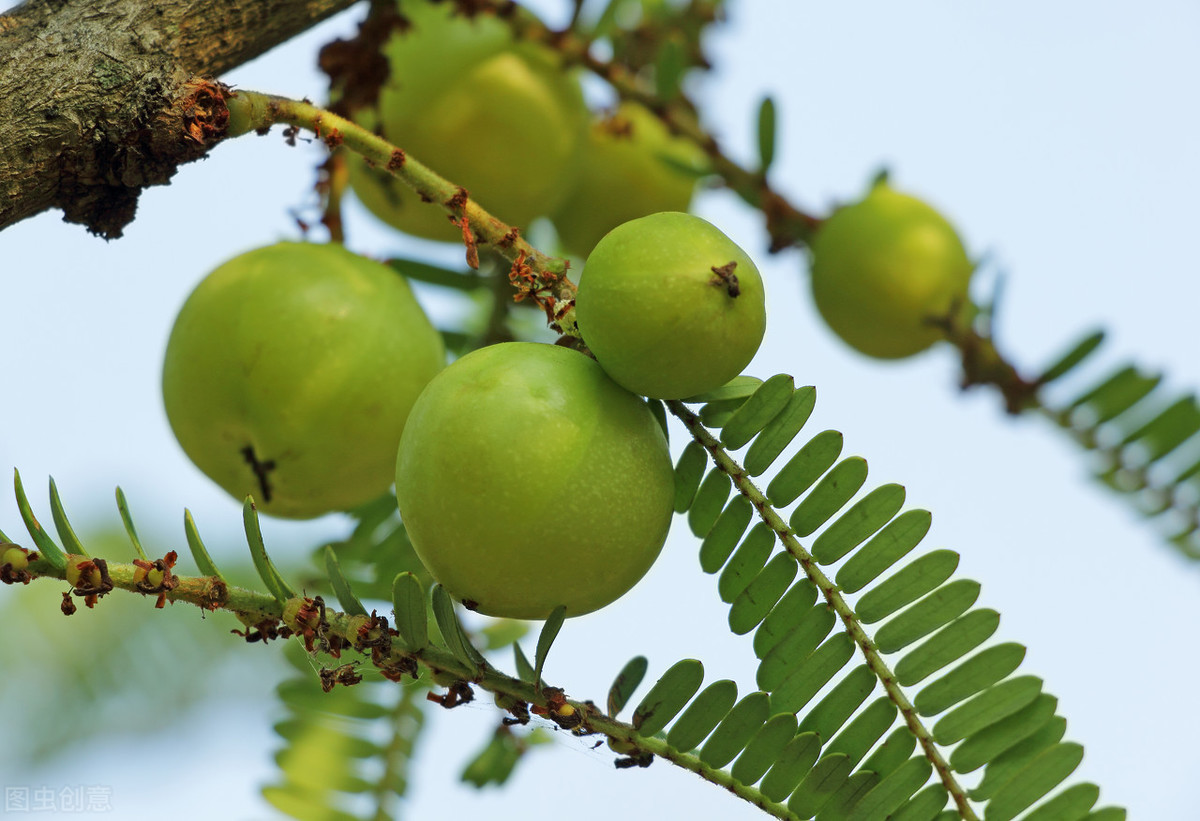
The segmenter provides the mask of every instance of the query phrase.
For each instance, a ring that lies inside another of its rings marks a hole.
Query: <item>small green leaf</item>
[[[776,555],[737,597],[731,606],[728,619],[731,631],[737,635],[742,635],[756,628],[788,589],[798,572],[798,563],[789,553],[781,552]]]
[[[1072,786],[1037,808],[1024,817],[1024,821],[1078,821],[1087,817],[1090,811],[1099,798],[1100,788],[1092,783],[1080,783]]]
[[[921,690],[913,700],[914,706],[919,714],[926,717],[936,715],[1000,681],[1017,669],[1027,652],[1021,644],[1008,642],[985,649]],[[1012,711],[1018,709],[1036,696],[1036,690],[1029,694],[1025,702],[1016,707]],[[986,724],[966,731],[973,732]],[[951,732],[948,724],[945,732]]]
[[[518,676],[521,680],[531,684],[535,684],[535,670],[533,665],[528,659],[519,644],[513,643],[515,665]]]
[[[914,548],[926,535],[931,525],[931,514],[924,510],[910,510],[900,515],[888,524],[840,567],[836,575],[837,584],[848,594],[861,590]]]
[[[666,410],[662,401],[655,399],[647,399],[646,404],[655,418],[657,420],[665,438],[669,442],[670,440],[670,433]]]
[[[1034,676],[1022,676],[1003,681],[981,692],[970,700],[956,708],[935,724],[933,730],[934,739],[940,744],[950,745],[996,724],[1006,723],[1009,718],[1031,704],[1041,693],[1042,681]]]
[[[701,538],[707,535],[720,515],[732,488],[730,477],[719,469],[713,467],[702,482],[688,513],[688,523],[694,535]]]
[[[879,680],[867,665],[863,664],[855,668],[833,687],[827,695],[805,715],[799,726],[800,732],[815,731],[822,738],[832,738],[845,723],[858,709],[874,689]]]
[[[750,445],[744,456],[744,466],[751,476],[758,476],[768,469],[773,462],[792,441],[808,420],[815,406],[816,393],[815,388],[809,386],[796,389],[792,394],[786,406],[762,431]]]
[[[367,610],[354,594],[343,574],[337,556],[332,547],[327,545],[324,549],[324,564],[334,593],[343,611],[352,616],[367,616]]]
[[[258,520],[257,511],[252,498],[248,496],[243,503],[243,520],[245,533],[255,567],[271,595],[281,603],[297,595],[282,578],[271,561],[266,551]]]
[[[633,727],[643,736],[650,737],[660,732],[697,692],[703,679],[703,666],[699,660],[685,658],[669,668],[657,682],[635,710],[632,720]]]
[[[759,665],[756,676],[757,685],[764,690],[774,690],[793,672],[801,667],[809,656],[831,631],[837,619],[831,608],[823,602],[815,605],[802,615],[790,633],[767,652]]]
[[[1112,419],[1127,410],[1146,396],[1161,382],[1161,375],[1144,375],[1133,366],[1128,366],[1113,374],[1094,388],[1084,393],[1072,403],[1071,408],[1087,407],[1089,413],[1088,424],[1094,427]]]
[[[1121,444],[1126,447],[1135,445],[1138,451],[1139,460],[1146,464],[1156,461],[1172,451],[1200,430],[1200,409],[1194,396],[1189,395],[1179,399],[1134,430],[1126,434]]]
[[[717,400],[706,403],[701,409],[699,415],[702,424],[707,427],[716,429],[722,428],[747,401],[747,397],[736,397],[729,399]]]
[[[815,733],[807,733],[798,735],[790,741],[763,779],[759,789],[772,801],[780,802],[789,796],[817,761],[821,748],[820,740]]]
[[[874,701],[848,724],[828,745],[826,749],[828,753],[842,753],[849,757],[852,763],[856,765],[894,723],[898,714],[895,704],[886,696]]]
[[[62,542],[66,553],[84,556],[89,555],[74,532],[63,508],[54,479],[49,477],[49,488],[52,516],[59,538]]]
[[[19,473],[14,467],[14,488],[18,509],[26,528],[34,542],[41,557],[57,569],[62,570],[66,565],[66,558],[62,551],[42,527],[34,515],[22,485]]]
[[[566,605],[558,605],[548,616],[539,635],[535,651],[534,685],[541,687],[541,674],[550,649],[563,625],[566,614]]]
[[[882,778],[877,773],[866,771],[857,771],[852,773],[821,808],[820,817],[823,821],[844,821],[848,818],[852,807],[862,800],[864,796],[878,785]]]
[[[920,791],[906,804],[890,816],[888,821],[931,821],[939,816],[940,811],[946,806],[949,796],[946,790],[941,784],[933,783]],[[958,814],[955,810],[954,819],[959,818]]]
[[[932,771],[932,765],[926,757],[920,756],[907,760],[884,778],[857,803],[849,817],[853,821],[875,821],[875,819],[890,818],[911,796],[927,782]]]
[[[122,489],[118,486],[115,492],[118,509],[126,532],[138,557],[144,561],[148,561],[148,557],[144,551],[134,525],[127,501]]]
[[[1052,790],[1077,768],[1083,757],[1083,746],[1068,742],[1055,745],[1041,752],[999,790],[987,805],[984,821],[1008,821]]]
[[[462,291],[471,291],[490,286],[490,278],[472,270],[460,271],[447,269],[414,259],[404,258],[390,258],[385,263],[408,279]]]
[[[862,596],[855,609],[860,619],[867,624],[872,624],[889,616],[935,589],[949,578],[957,567],[960,556],[953,551],[943,549],[933,551],[918,558],[882,583],[876,586]]]
[[[1058,743],[1065,734],[1066,720],[1059,716],[1055,716],[1035,732],[990,761],[978,786],[968,792],[971,799],[982,802],[990,799],[1016,776],[1041,752]]]
[[[675,496],[674,509],[676,513],[684,513],[690,508],[701,482],[708,462],[707,452],[699,443],[692,441],[685,447],[675,467]]]
[[[201,575],[224,579],[209,555],[199,534],[190,510],[185,508],[184,521],[185,535],[194,560]]]
[[[835,754],[822,757],[803,779],[788,801],[787,807],[800,818],[810,818],[816,814],[849,777],[852,766],[845,756]]]
[[[903,505],[905,498],[905,487],[895,484],[886,484],[873,490],[852,506],[814,540],[811,553],[820,564],[829,564],[842,558],[895,517]]]
[[[745,445],[781,412],[786,408],[794,390],[794,382],[791,376],[784,374],[778,374],[765,381],[730,418],[723,427],[721,433],[722,446],[730,450],[737,450]]]
[[[762,659],[781,641],[789,635],[801,623],[801,618],[816,601],[817,593],[815,585],[804,577],[789,589],[766,617],[755,634],[753,646],[756,657]]]
[[[789,523],[796,535],[805,536],[812,534],[849,501],[855,495],[865,482],[868,470],[866,461],[859,457],[849,457],[830,470],[797,506],[790,517]]]
[[[776,134],[776,107],[772,97],[766,95],[760,104],[757,121],[757,133],[759,156],[759,173],[765,175],[773,162],[775,154]]]
[[[797,719],[792,713],[779,713],[767,720],[750,741],[731,769],[731,774],[735,780],[747,785],[754,785],[780,757],[789,743],[797,733]]]
[[[896,728],[879,747],[877,747],[863,764],[861,769],[873,771],[885,778],[903,764],[912,754],[916,746],[916,740],[912,733],[907,727],[901,726]]]
[[[460,663],[467,667],[472,676],[478,673],[477,655],[468,650],[469,643],[454,608],[454,602],[443,586],[438,584],[433,587],[432,606],[434,617],[447,647]]]
[[[1052,364],[1046,368],[1043,372],[1035,381],[1043,385],[1053,381],[1064,375],[1074,368],[1099,347],[1105,336],[1104,330],[1098,330],[1081,340]]]
[[[706,687],[691,701],[667,734],[667,743],[679,751],[686,752],[693,750],[713,731],[734,705],[737,699],[737,685],[732,680],[724,679],[714,682]]]
[[[687,404],[706,403],[733,399],[745,399],[752,395],[762,384],[762,380],[755,377],[744,375],[738,375],[724,385],[707,392],[689,397],[681,401]]]
[[[785,507],[797,498],[834,464],[842,449],[843,437],[839,431],[827,430],[816,435],[797,452],[780,470],[768,485],[767,495],[772,505],[778,508]]]
[[[753,514],[753,507],[749,499],[738,493],[732,499],[703,538],[699,553],[700,566],[705,573],[714,573],[721,568],[748,526]],[[774,535],[771,530],[772,540]]]
[[[662,40],[655,63],[655,85],[657,98],[665,102],[675,99],[679,94],[683,75],[687,67],[687,58],[679,36],[668,36]]]
[[[979,609],[967,613],[945,627],[936,634],[901,658],[895,668],[896,680],[903,686],[911,686],[968,653],[992,635],[999,625],[999,613],[990,609]]]
[[[767,693],[757,691],[747,695],[733,707],[723,719],[701,749],[700,757],[703,762],[715,768],[723,768],[736,756],[744,750],[746,746],[770,716],[770,699]]]
[[[721,600],[731,604],[765,566],[774,546],[776,533],[764,522],[760,522],[750,532],[724,568],[718,581],[718,590]],[[705,566],[702,554],[702,568]]]
[[[969,773],[986,764],[1017,743],[1031,735],[1051,720],[1058,703],[1057,698],[1045,693],[1039,693],[1036,698],[1006,721],[994,723],[970,735],[954,749],[950,759],[952,768],[957,772]]]
[[[429,645],[427,606],[425,592],[420,580],[411,572],[402,572],[394,578],[392,586],[392,597],[394,609],[395,628],[398,632],[403,643],[410,652],[419,652]]]
[[[939,628],[956,618],[972,606],[977,599],[980,591],[980,584],[971,580],[961,579],[942,586],[880,627],[876,634],[876,645],[881,652],[888,653],[895,652]]]
[[[819,647],[785,680],[771,693],[771,712],[799,712],[827,682],[842,669],[854,654],[854,641],[845,633],[837,633]]]
[[[607,699],[607,712],[610,717],[614,718],[619,714],[641,682],[648,668],[648,660],[642,656],[636,656],[624,666],[610,687]]]

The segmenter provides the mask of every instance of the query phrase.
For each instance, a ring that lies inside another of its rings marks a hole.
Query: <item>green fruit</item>
[[[561,603],[570,617],[591,612],[621,597],[647,572],[661,550],[671,521],[674,492],[672,465],[663,431],[646,404],[611,381],[593,360],[568,348],[532,343],[503,343],[474,351],[453,363],[430,383],[414,407],[401,440],[396,467],[396,489],[401,515],[415,549],[432,576],[456,599],[486,615],[543,620]]]
[[[481,206],[505,222],[523,227],[536,217],[550,213],[564,197],[575,174],[588,116],[577,77],[565,71],[557,55],[546,47],[513,39],[508,24],[484,14],[470,20],[454,14],[453,4],[405,1],[402,9],[413,25],[408,32],[394,36],[385,47],[392,74],[380,92],[378,107],[382,135],[451,182],[464,186]],[[450,224],[441,208],[422,202],[406,185],[359,162],[351,162],[351,184],[364,203],[378,217],[404,232],[432,239],[458,241],[462,232]],[[367,114],[363,124],[374,125]]]
[[[690,141],[671,135],[660,119],[639,103],[623,103],[615,114],[593,123],[581,157],[581,168],[575,187],[553,218],[564,248],[578,256],[587,256],[602,236],[623,222],[662,211],[688,211],[698,176],[704,167],[704,153]]]
[[[631,391],[654,398],[679,399],[710,391],[740,374],[757,352],[765,331],[765,298],[760,273],[745,252],[711,223],[686,213],[664,212],[626,222],[609,232],[589,255],[580,278],[576,301],[576,314],[581,335],[600,364],[616,382]]]
[[[261,511],[283,517],[307,518],[360,505],[389,490],[397,445],[410,409],[424,385],[445,365],[442,339],[423,313],[405,280],[391,268],[351,253],[340,246],[285,242],[247,252],[219,266],[190,294],[175,323],[168,342],[163,373],[163,394],[169,423],[185,452],[206,475],[239,500],[251,494]]]
[[[849,345],[868,356],[890,359],[906,357],[924,350],[945,336],[931,321],[964,317],[970,309],[968,287],[974,266],[953,226],[927,203],[878,183],[862,201],[838,209],[818,230],[811,243],[811,283],[815,305],[832,330]]]

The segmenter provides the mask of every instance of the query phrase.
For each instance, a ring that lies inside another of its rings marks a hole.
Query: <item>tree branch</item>
[[[28,2],[0,17],[0,173],[0,229],[51,208],[62,208],[65,219],[111,240],[133,219],[141,189],[167,183],[179,165],[202,157],[224,131],[225,106],[207,79],[242,64],[353,4],[354,0],[221,0],[205,3],[168,0],[147,4],[136,0],[67,0],[63,2]]]

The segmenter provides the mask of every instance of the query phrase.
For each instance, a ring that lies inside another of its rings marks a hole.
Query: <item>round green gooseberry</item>
[[[386,493],[391,483],[396,449],[408,414],[420,391],[446,363],[442,340],[421,309],[404,278],[390,267],[354,254],[339,245],[283,242],[247,252],[219,266],[189,295],[170,333],[163,370],[163,394],[168,420],[182,448],[197,467],[238,500],[252,494],[260,511],[287,518],[306,518],[354,507]]]
[[[664,212],[625,222],[603,237],[589,256],[581,273],[576,300],[576,316],[582,337],[604,370],[619,384],[633,392],[658,399],[680,399],[710,391],[740,374],[757,352],[766,330],[764,286],[757,268],[744,251],[711,223],[686,213]]]
[[[564,249],[585,258],[604,234],[626,221],[658,212],[688,210],[696,184],[705,167],[704,154],[693,142],[671,135],[661,120],[641,104],[625,101],[612,115],[593,121],[581,157],[580,172],[574,187],[553,218]]]
[[[928,204],[880,182],[859,202],[839,208],[820,227],[811,242],[811,283],[814,302],[825,321],[842,340],[862,353],[878,358],[897,359],[920,353],[945,336],[936,321],[963,320],[971,309],[968,290],[974,266],[953,226]]]
[[[524,227],[536,217],[551,213],[567,192],[574,177],[587,123],[587,111],[577,76],[565,70],[558,56],[545,46],[513,39],[507,24],[482,14],[470,20],[454,14],[453,4],[406,1],[402,9],[413,25],[407,32],[394,36],[384,48],[392,73],[378,96],[378,123],[382,135],[445,178],[466,188],[476,202],[502,221]],[[350,183],[365,206],[381,219],[406,233],[444,241],[460,241],[461,233],[438,206],[424,203],[403,183],[358,161],[350,162]],[[362,122],[371,127],[369,111]]]
[[[485,615],[543,620],[560,604],[571,617],[599,609],[625,594],[649,570],[664,544],[673,511],[673,470],[663,430],[644,401],[616,385],[591,358],[565,347],[513,341],[478,349],[457,360],[432,380],[415,404],[400,442],[396,466],[396,490],[400,512],[415,550],[431,574],[456,599]]]

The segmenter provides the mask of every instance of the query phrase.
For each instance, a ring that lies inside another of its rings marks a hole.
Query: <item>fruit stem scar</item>
[[[272,496],[271,486],[267,475],[277,466],[274,459],[261,461],[257,458],[253,446],[247,445],[240,452],[258,480],[262,495],[263,503],[270,503]]]
[[[712,266],[714,277],[709,283],[715,286],[725,286],[728,294],[731,298],[737,298],[740,294],[740,288],[738,279],[734,271],[737,265],[737,260],[733,260],[721,266]]]

